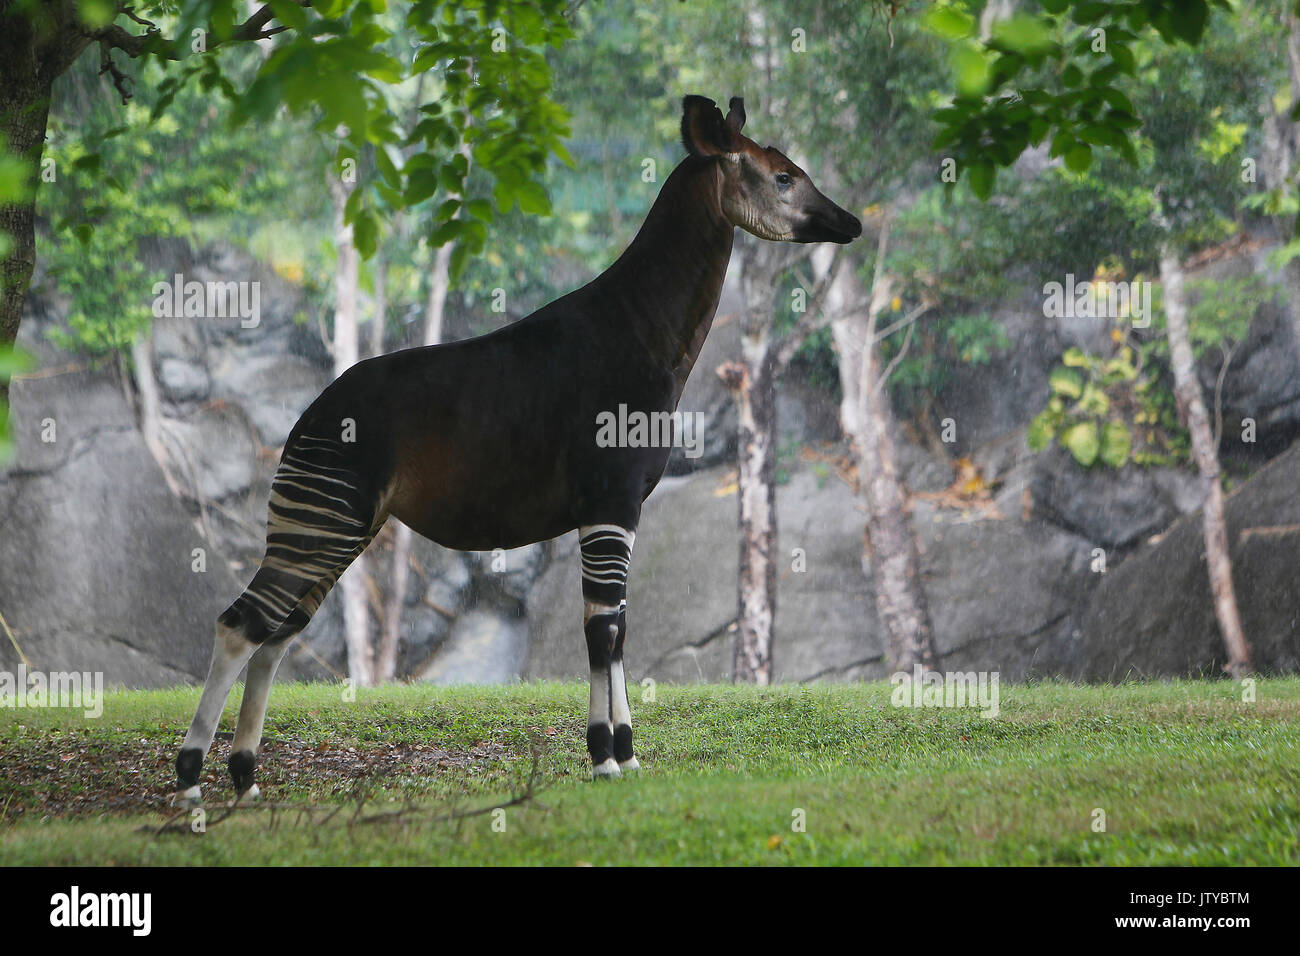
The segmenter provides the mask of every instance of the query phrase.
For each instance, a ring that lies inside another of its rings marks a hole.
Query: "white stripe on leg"
[[[631,725],[631,717],[624,672],[624,665],[621,658],[611,663],[610,672],[612,705],[611,722],[613,726]]]
[[[612,714],[612,727],[616,730],[621,726],[631,727],[631,716],[624,670],[623,659],[612,661],[610,670],[611,680]],[[633,756],[627,760],[619,761],[619,766],[622,771],[633,771],[641,769],[637,757]]]
[[[590,671],[589,726],[610,725],[609,690],[609,673],[603,668],[597,668]]]

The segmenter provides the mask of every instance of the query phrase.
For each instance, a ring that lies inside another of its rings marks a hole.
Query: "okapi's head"
[[[824,196],[802,169],[774,147],[762,147],[740,133],[746,120],[742,98],[732,97],[725,119],[713,100],[690,94],[683,101],[682,137],[685,148],[693,155],[719,161],[723,180],[721,202],[724,214],[735,225],[763,239],[779,241],[848,243],[862,234],[860,221]]]

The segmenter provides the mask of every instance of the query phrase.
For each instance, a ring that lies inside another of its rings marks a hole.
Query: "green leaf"
[[[1087,413],[1100,416],[1105,414],[1109,411],[1110,399],[1104,391],[1090,381],[1085,387],[1079,401],[1080,408]]]
[[[1054,44],[1052,33],[1047,24],[1040,18],[1026,14],[1017,14],[995,23],[992,32],[993,39],[1008,48],[1025,55],[1030,55],[1050,50]]]
[[[1097,423],[1093,420],[1075,424],[1065,429],[1060,436],[1061,444],[1069,450],[1077,462],[1085,467],[1090,467],[1096,460],[1100,451],[1100,440]]]
[[[522,211],[527,214],[536,215],[547,215],[551,210],[550,201],[543,187],[539,184],[530,180],[521,183],[516,190],[516,198]]]
[[[1069,367],[1083,367],[1088,364],[1086,355],[1082,350],[1077,347],[1071,347],[1063,353],[1062,360],[1065,365]]]
[[[1052,391],[1071,399],[1077,399],[1082,395],[1083,383],[1079,374],[1070,369],[1058,365],[1049,376],[1049,385]]]
[[[492,204],[488,201],[482,198],[470,200],[466,205],[466,209],[469,215],[476,219],[486,223],[491,221],[493,217]]]
[[[80,0],[76,5],[78,16],[85,25],[93,29],[103,28],[112,22],[117,14],[117,5],[111,0]]]
[[[1071,171],[1080,174],[1086,173],[1092,164],[1092,150],[1087,144],[1078,144],[1069,150],[1064,157],[1065,166]]]
[[[1132,441],[1131,434],[1127,426],[1119,422],[1107,422],[1103,428],[1101,435],[1100,458],[1107,465],[1113,468],[1119,468],[1128,460],[1131,450]]]
[[[924,19],[924,25],[932,32],[947,39],[959,39],[972,36],[976,25],[975,18],[963,11],[950,6],[935,6],[930,9]]]
[[[1032,419],[1027,431],[1027,443],[1030,450],[1037,452],[1049,446],[1054,438],[1060,414],[1055,414],[1049,409],[1045,409]]]
[[[0,347],[0,381],[7,381],[15,375],[20,374],[34,367],[35,361],[31,354],[15,346],[13,347]]]
[[[353,223],[353,238],[355,246],[363,259],[368,259],[373,255],[378,245],[379,227],[376,217],[368,210],[360,210]]]
[[[1136,75],[1136,61],[1134,55],[1127,45],[1113,43],[1108,48],[1111,58],[1121,71],[1130,76]]]
[[[1203,35],[1209,11],[1206,0],[1182,0],[1169,14],[1170,28],[1175,35],[1192,46],[1198,46]]]
[[[429,238],[428,243],[430,247],[437,248],[455,240],[460,236],[465,227],[465,222],[461,220],[449,220],[438,226]]]
[[[952,55],[952,64],[956,77],[957,90],[962,96],[975,98],[982,96],[987,92],[991,77],[991,69],[988,55],[970,43],[964,43],[954,49]]]
[[[968,174],[971,190],[979,200],[987,200],[992,192],[995,176],[995,168],[989,164],[981,163],[972,165],[969,169]]]

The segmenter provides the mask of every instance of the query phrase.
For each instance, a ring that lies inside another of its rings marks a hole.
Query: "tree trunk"
[[[426,317],[423,341],[424,346],[440,344],[443,340],[443,331],[445,312],[445,305],[449,290],[450,272],[450,259],[455,246],[455,242],[450,242],[436,249],[426,309]]]
[[[773,357],[765,339],[746,343],[744,359],[722,365],[718,371],[738,410],[738,487],[740,535],[737,632],[734,646],[733,680],[765,686],[771,683],[773,630],[776,607],[776,540],[777,532],[775,464],[776,411]]]
[[[359,259],[353,240],[351,227],[344,222],[343,209],[352,186],[330,176],[330,186],[335,208],[336,247],[338,258],[335,286],[335,308],[333,345],[334,371],[337,378],[359,359],[359,337],[357,309]],[[367,597],[367,559],[363,553],[353,562],[340,579],[349,674],[358,686],[371,686],[375,680],[370,637],[370,621]]]
[[[55,74],[42,59],[23,13],[8,9],[0,13],[0,141],[0,152],[22,161],[25,195],[16,202],[0,204],[0,234],[7,236],[11,243],[8,253],[0,263],[0,349],[12,345],[16,340],[35,263],[34,213],[52,84]],[[0,380],[0,407],[7,403],[9,388],[7,381]]]
[[[386,261],[381,253],[376,255],[374,266],[374,282],[375,286],[374,311],[370,332],[369,354],[373,357],[384,353],[384,335],[386,328],[387,296],[386,291],[387,274]]]
[[[842,425],[853,446],[857,463],[860,489],[868,511],[864,540],[864,565],[873,575],[878,613],[884,632],[886,657],[894,671],[909,672],[918,664],[925,670],[934,669],[938,660],[926,595],[921,581],[919,552],[910,520],[906,493],[899,477],[893,434],[895,426],[889,395],[881,376],[878,345],[874,340],[879,316],[891,298],[883,264],[889,226],[884,224],[877,256],[876,275],[866,309],[861,306],[864,297],[852,269],[841,270],[829,295],[833,312],[843,315],[831,323],[844,396],[841,408]]]
[[[1203,525],[1208,569],[1215,612],[1228,656],[1226,669],[1235,679],[1251,671],[1250,652],[1241,623],[1234,589],[1217,450],[1201,390],[1191,345],[1181,262],[1167,244],[1161,254],[1160,271],[1164,292],[1168,339],[1178,407],[1191,436],[1193,453],[1204,492]]]

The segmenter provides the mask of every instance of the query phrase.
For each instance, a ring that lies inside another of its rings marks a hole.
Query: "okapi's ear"
[[[715,157],[735,153],[736,149],[733,134],[714,101],[700,95],[687,95],[683,101],[683,116],[681,125],[682,141],[685,148],[692,155],[704,157]]]
[[[727,125],[734,133],[738,133],[742,130],[746,120],[746,115],[744,105],[744,101],[742,97],[732,97],[729,102],[729,110],[725,120]]]

